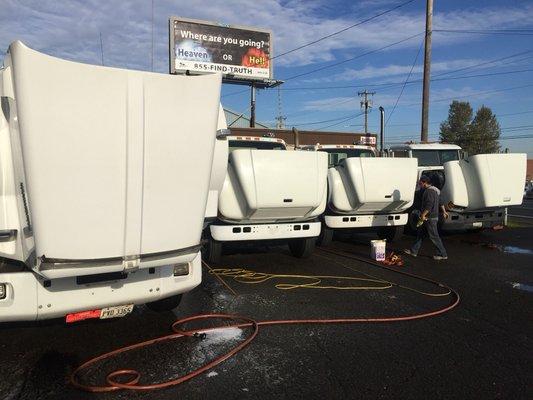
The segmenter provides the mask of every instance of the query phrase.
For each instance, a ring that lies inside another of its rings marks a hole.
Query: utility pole
[[[284,129],[286,117],[282,115],[282,111],[281,96],[280,88],[278,85],[278,116],[275,118],[277,122],[276,125],[276,129]]]
[[[377,92],[368,92],[366,89],[362,92],[358,92],[358,94],[361,98],[361,103],[360,101],[361,106],[364,110],[365,117],[364,122],[364,133],[368,135],[368,110],[373,107],[372,106],[372,100],[371,98],[369,99],[368,95],[372,96]]]
[[[424,60],[423,90],[422,109],[421,136],[421,142],[428,142],[428,122],[429,106],[430,84],[431,49],[432,24],[433,8],[433,0],[427,0],[426,13],[425,47]]]

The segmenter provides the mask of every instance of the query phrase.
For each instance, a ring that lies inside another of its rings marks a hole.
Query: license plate
[[[130,305],[125,305],[109,307],[101,309],[100,315],[99,319],[105,319],[123,317],[128,314],[132,312],[134,305],[132,304],[128,304]]]
[[[474,222],[473,225],[474,228],[478,228],[482,227],[483,223],[482,225],[482,222]]]

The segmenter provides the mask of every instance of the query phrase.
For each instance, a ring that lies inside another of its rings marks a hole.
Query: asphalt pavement
[[[205,269],[203,284],[185,297],[178,311],[158,314],[138,306],[131,315],[118,320],[88,321],[66,326],[61,320],[0,325],[0,399],[7,399],[248,399],[278,398],[335,399],[359,398],[384,399],[531,399],[533,310],[533,228],[513,228],[495,231],[444,236],[450,259],[444,262],[433,262],[431,244],[425,243],[417,259],[404,257],[405,266],[396,268],[445,283],[459,292],[461,301],[458,307],[443,315],[415,321],[334,325],[306,325],[261,327],[257,338],[237,355],[204,374],[179,386],[151,392],[90,394],[76,390],[68,384],[68,374],[84,360],[115,348],[169,333],[174,319],[201,313],[230,313],[248,316],[257,320],[319,318],[388,317],[428,312],[451,304],[451,297],[431,297],[418,292],[441,293],[443,289],[352,259],[318,249],[313,256],[305,260],[293,258],[285,245],[235,246],[229,248],[218,268],[241,268],[273,274],[329,275],[367,278],[371,276],[416,290],[397,287],[368,290],[303,289],[281,290],[274,286],[279,280],[247,285],[225,277],[223,283]],[[103,383],[107,373],[117,368],[135,368],[143,373],[142,382],[157,382],[178,376],[201,365],[239,343],[249,334],[249,329],[232,329],[207,335],[206,339],[181,339],[140,350],[102,363],[82,376],[89,383]],[[362,258],[369,257],[369,235],[338,237],[329,248]],[[407,236],[389,248],[398,250],[408,246],[413,239]],[[333,279],[323,283],[334,286],[347,284]]]
[[[508,212],[509,220],[519,225],[524,225],[533,226],[533,199],[524,199],[522,205],[518,206],[509,207]]]

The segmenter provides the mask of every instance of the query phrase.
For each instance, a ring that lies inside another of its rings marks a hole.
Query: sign
[[[359,144],[362,145],[368,145],[375,146],[376,144],[376,137],[372,136],[363,136],[359,138]]]
[[[236,79],[252,81],[272,79],[272,62],[270,58],[272,53],[271,32],[252,28],[220,25],[216,23],[173,17],[170,20],[170,73],[208,73],[221,72],[226,79]]]

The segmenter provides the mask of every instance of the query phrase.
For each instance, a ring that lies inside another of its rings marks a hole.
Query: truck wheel
[[[333,229],[329,228],[324,224],[322,224],[321,228],[321,232],[318,238],[317,239],[316,244],[319,246],[329,246],[331,243],[333,239],[333,233],[334,233]]]
[[[209,235],[207,242],[204,248],[204,255],[205,253],[204,259],[209,263],[216,264],[220,263],[222,254],[222,247],[223,243],[214,239]]]
[[[316,239],[317,238],[314,237],[310,238],[291,239],[288,244],[292,255],[298,258],[306,258],[311,255],[315,248]]]
[[[388,227],[381,227],[378,231],[378,237],[381,239],[385,239],[387,242],[391,243],[396,240],[400,239],[403,233],[401,227],[394,226],[390,226]]]
[[[153,311],[158,312],[170,311],[178,307],[181,301],[182,295],[181,294],[169,297],[145,304],[149,309]]]

